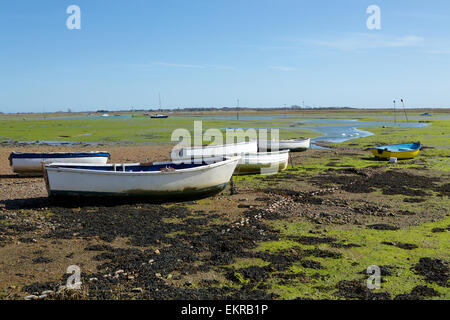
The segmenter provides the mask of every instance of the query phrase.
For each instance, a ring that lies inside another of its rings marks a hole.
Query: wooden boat
[[[250,141],[248,142],[244,142],[232,144],[195,147],[184,148],[176,149],[172,150],[171,157],[173,161],[177,160],[190,159],[197,159],[219,157],[240,155],[246,153],[257,153],[257,141]]]
[[[64,162],[86,164],[106,164],[108,159],[110,158],[110,154],[104,151],[93,151],[91,152],[50,153],[26,153],[14,152],[10,154],[9,159],[11,165],[14,172],[19,174],[21,176],[42,176],[42,162],[46,163],[57,162]]]
[[[289,150],[282,150],[284,151],[272,152],[262,152],[246,154],[243,154],[241,158],[235,171],[235,174],[273,174],[286,169],[288,165],[289,159]]]
[[[392,157],[399,159],[410,159],[415,157],[419,154],[421,146],[420,142],[415,143],[397,144],[392,145],[388,145],[376,147],[370,149],[375,157],[382,159],[389,159]]]
[[[49,196],[142,196],[154,201],[160,200],[164,198],[178,199],[202,197],[219,192],[225,188],[237,165],[240,157],[220,158],[213,163],[190,163],[176,164],[172,162],[162,162],[145,164],[141,163],[129,164],[86,165],[61,163],[54,163],[45,165],[45,178]]]
[[[311,140],[310,138],[303,138],[301,139],[297,139],[281,140],[275,141],[277,140],[258,140],[258,145],[259,151],[276,151],[277,147],[276,145],[278,141],[278,150],[289,150],[292,152],[300,151],[304,151],[310,148],[310,144]]]

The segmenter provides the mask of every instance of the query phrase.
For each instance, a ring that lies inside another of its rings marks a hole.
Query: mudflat
[[[22,151],[18,146],[2,146],[0,150],[1,159],[0,208],[0,297],[4,299],[21,299],[30,295],[47,299],[223,299],[450,299],[449,275],[450,229],[448,171],[440,169],[426,154],[416,159],[393,165],[371,158],[368,152],[356,147],[337,147],[327,150],[311,150],[301,153],[293,153],[293,164],[285,172],[268,176],[253,175],[234,178],[234,191],[228,188],[216,196],[188,202],[160,203],[89,199],[69,201],[52,201],[47,198],[43,178],[15,178],[6,160],[11,151]],[[108,146],[113,162],[168,160],[170,146],[133,146]],[[81,271],[81,290],[67,290],[67,267],[77,265]],[[373,265],[380,267],[382,280],[380,289],[367,289],[367,267]],[[90,148],[23,146],[28,151],[82,151]]]

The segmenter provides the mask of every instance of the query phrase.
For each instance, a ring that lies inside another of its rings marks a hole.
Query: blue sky
[[[235,106],[238,97],[242,107],[266,107],[302,104],[309,106],[391,107],[393,99],[405,98],[408,107],[450,107],[450,2],[446,0],[423,1],[411,0],[382,1],[348,0],[309,1],[295,0],[74,0],[11,1],[1,0],[0,8],[0,112],[35,112],[65,110],[81,111],[85,110],[154,107],[158,105],[158,92],[161,93],[163,107],[206,107]],[[81,8],[81,30],[66,29],[66,8],[73,3]],[[367,7],[374,4],[381,8],[381,30],[367,30]]]

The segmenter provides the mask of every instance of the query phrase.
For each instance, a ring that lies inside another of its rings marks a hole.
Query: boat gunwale
[[[43,152],[39,153],[27,152],[11,152],[9,156],[10,159],[42,159],[51,158],[55,156],[61,156],[61,158],[66,158],[99,157],[109,157],[112,155],[106,151],[87,151],[85,152]]]
[[[236,146],[247,145],[251,145],[255,143],[257,144],[257,140],[253,140],[249,141],[245,141],[236,143],[228,144],[216,145],[198,146],[190,147],[186,146],[186,147],[175,148],[174,150],[199,150],[206,149],[219,148]]]
[[[201,165],[193,168],[177,169],[173,171],[142,171],[138,172],[122,171],[110,171],[89,169],[75,168],[68,168],[63,166],[74,165],[81,167],[85,166],[88,167],[93,165],[84,165],[65,163],[51,163],[45,165],[45,171],[58,172],[83,173],[101,175],[130,176],[153,176],[171,174],[177,174],[193,172],[200,171],[205,171],[210,169],[227,165],[233,162],[238,162],[241,157],[239,156],[234,157],[227,157],[227,159],[210,164]],[[139,163],[132,163],[128,164],[116,164],[120,169],[123,165],[128,166],[137,166],[142,165]],[[174,161],[170,161],[166,162],[158,162],[152,164],[155,165],[174,164]],[[114,167],[114,164],[108,164],[106,166]],[[106,165],[102,165],[103,167]]]
[[[375,147],[371,147],[370,150],[381,150],[391,152],[411,152],[415,151],[420,150],[422,146],[420,142],[417,142],[413,143],[408,143],[398,144],[386,145]],[[389,147],[402,146],[404,145],[406,145],[417,146],[413,149],[414,148],[404,148],[404,150],[395,150],[389,149]]]

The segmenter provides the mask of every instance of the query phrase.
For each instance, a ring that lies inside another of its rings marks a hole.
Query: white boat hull
[[[289,150],[283,150],[285,151],[263,153],[265,152],[249,154],[244,154],[239,162],[234,174],[274,174],[287,168],[289,160]]]
[[[17,173],[21,176],[42,176],[42,163],[48,164],[54,162],[63,162],[81,164],[100,164],[98,165],[106,164],[108,160],[108,156],[101,156],[97,157],[78,157],[56,158],[49,157],[41,158],[14,158],[10,159],[11,164],[13,172]]]
[[[179,169],[172,171],[141,171],[135,172],[123,171],[124,166],[134,166],[139,164],[116,165],[116,171],[104,171],[88,169],[80,169],[66,168],[67,164],[60,164],[54,163],[46,166],[46,180],[49,196],[63,195],[68,196],[140,196],[153,197],[155,201],[164,198],[176,198],[193,197],[217,193],[225,188],[233,173],[239,160],[239,156],[215,163],[186,169]],[[169,165],[173,162],[164,162],[162,163],[155,163],[152,165]],[[109,168],[115,166],[110,164]]]
[[[249,142],[243,142],[234,144],[222,145],[209,146],[175,149],[171,151],[171,157],[172,161],[190,159],[197,159],[219,157],[228,156],[226,157],[240,155],[246,153],[256,153],[258,148],[257,141],[251,141]]]
[[[310,146],[311,139],[309,138],[305,139],[299,139],[283,140],[279,140],[278,143],[278,150],[289,150],[292,152],[299,151],[303,151],[311,147]],[[276,141],[268,140],[259,140],[258,143],[258,147],[260,151],[266,151],[275,150],[277,149],[277,145]]]

